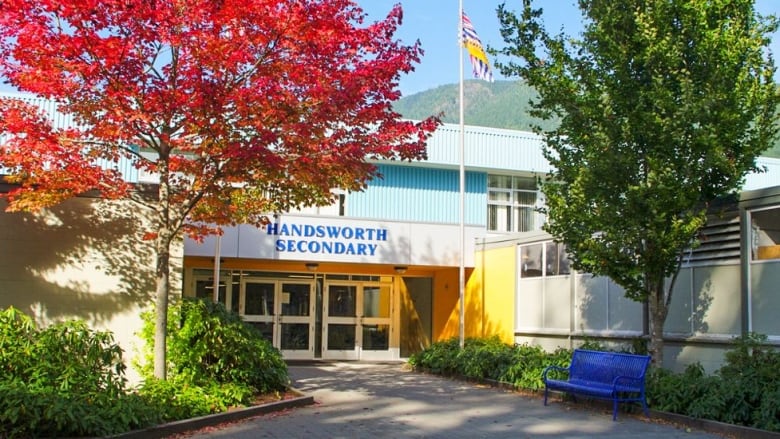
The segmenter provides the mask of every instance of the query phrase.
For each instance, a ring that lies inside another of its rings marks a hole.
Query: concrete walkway
[[[315,405],[268,414],[186,435],[193,438],[312,438],[440,438],[444,439],[467,438],[622,438],[663,439],[684,438],[688,439],[723,438],[718,435],[649,420],[642,416],[620,413],[613,423],[610,409],[602,410],[564,403],[559,396],[554,396],[546,408],[541,399],[476,384],[407,371],[403,364],[376,364],[335,362],[290,366],[290,374],[296,388],[315,397]]]

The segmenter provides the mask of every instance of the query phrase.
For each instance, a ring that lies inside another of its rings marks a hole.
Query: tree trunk
[[[156,249],[157,254],[156,275],[156,312],[154,344],[154,376],[164,381],[167,377],[167,320],[170,284],[170,249],[173,231],[170,226],[170,211],[169,206],[170,186],[168,166],[160,166],[160,183],[158,191],[158,203]],[[167,165],[167,154],[161,154],[161,160]]]
[[[167,378],[167,360],[166,356],[167,348],[166,344],[167,330],[168,296],[170,279],[169,278],[169,248],[160,241],[164,241],[159,236],[157,247],[158,254],[157,259],[156,313],[154,345],[154,376],[159,379],[164,380]]]
[[[648,301],[649,323],[649,331],[650,341],[648,350],[652,358],[652,363],[658,367],[663,367],[664,331],[664,325],[668,311],[668,307],[664,295],[664,286],[663,282],[655,282],[647,286],[649,290]]]

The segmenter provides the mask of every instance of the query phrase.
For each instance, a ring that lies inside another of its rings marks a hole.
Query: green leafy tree
[[[542,10],[533,7],[531,0],[525,0],[519,16],[501,4],[497,11],[506,48],[496,51],[509,59],[497,65],[503,75],[521,77],[541,95],[533,104],[533,113],[544,119],[559,118],[560,126],[542,132],[546,138],[545,154],[554,169],[542,188],[547,200],[547,231],[566,244],[575,269],[609,277],[624,288],[628,298],[648,304],[650,341],[649,350],[656,364],[663,364],[663,328],[684,251],[697,243],[697,235],[705,222],[709,201],[739,189],[747,172],[756,170],[755,159],[773,142],[778,93],[773,81],[774,63],[767,49],[770,34],[779,26],[775,17],[761,17],[755,12],[753,0],[579,0],[585,28],[579,38],[547,33],[542,22]]]

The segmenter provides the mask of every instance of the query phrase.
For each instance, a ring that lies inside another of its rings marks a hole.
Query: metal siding
[[[770,187],[780,186],[780,159],[765,157],[759,157],[756,161],[757,168],[767,171],[765,172],[752,172],[747,175],[742,190],[744,191]]]
[[[534,133],[513,130],[472,126],[464,126],[464,165],[471,170],[491,171],[495,173],[508,172],[545,173],[550,171],[550,165],[542,155],[543,139]],[[454,124],[442,124],[430,138],[427,145],[428,159],[425,164],[434,167],[459,167],[460,125]],[[59,129],[76,126],[73,117],[59,112],[54,101],[27,94],[0,92],[0,98],[17,99],[36,106],[42,110],[52,122],[54,128]],[[760,157],[756,160],[758,166],[768,171],[764,173],[751,173],[747,175],[742,190],[749,190],[780,185],[780,159]],[[100,162],[101,166],[117,168],[128,182],[139,182],[139,176],[130,159],[122,158],[118,163]],[[485,217],[484,213],[477,215],[469,205],[475,201],[470,186],[467,197],[467,218],[477,220]],[[430,210],[431,203],[425,203],[424,210]],[[395,194],[393,196],[409,196]],[[479,223],[485,223],[483,218]]]
[[[365,191],[348,194],[346,202],[347,216],[363,218],[379,218],[391,220],[445,223],[459,223],[459,174],[458,170],[424,168],[415,166],[389,165],[378,165],[379,171],[383,177],[372,180]],[[466,224],[485,226],[486,222],[486,180],[486,174],[479,172],[466,172],[465,220]]]
[[[541,137],[533,133],[520,131],[482,127],[464,126],[464,165],[469,168],[481,168],[485,169],[547,173],[550,169],[550,165],[543,155],[542,150],[543,142]],[[460,126],[451,124],[444,124],[432,135],[427,144],[428,159],[426,163],[433,165],[442,165],[459,166]]]
[[[542,151],[544,142],[540,136],[530,132],[472,126],[464,126],[464,165],[469,168],[480,168],[492,170],[498,173],[502,171],[545,173],[551,170],[549,163],[543,156]],[[426,163],[433,165],[459,166],[460,125],[444,124],[432,136],[427,143],[428,159]],[[741,190],[752,190],[769,187],[780,186],[780,158],[758,157],[755,164],[766,172],[752,172],[747,174]]]
[[[3,92],[0,92],[0,99],[15,99],[36,107],[50,120],[54,129],[57,130],[78,127],[72,115],[63,113],[58,110],[58,106],[55,101],[42,98],[31,95]],[[122,175],[124,180],[133,183],[138,182],[138,172],[133,165],[131,159],[125,158],[120,158],[119,162],[112,162],[102,159],[97,160],[97,164],[104,169],[117,169]],[[0,172],[6,172],[5,168],[0,168]],[[5,140],[0,137],[0,141]]]

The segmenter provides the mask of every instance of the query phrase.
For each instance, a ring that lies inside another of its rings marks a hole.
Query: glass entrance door
[[[239,313],[245,321],[259,330],[265,338],[272,342],[275,340],[275,318],[277,313],[276,286],[276,282],[262,279],[248,278],[242,278],[240,288]]]
[[[390,284],[358,283],[344,283],[326,284],[324,297],[323,342],[323,358],[332,359],[359,359],[382,360],[391,359],[391,353],[389,349],[391,328],[391,318],[392,288]]]
[[[278,344],[275,344],[282,352],[285,359],[311,359],[314,355],[314,331],[315,301],[313,295],[313,285],[309,283],[296,283],[285,281],[280,281],[277,286],[280,293],[279,300],[279,315],[277,333]]]
[[[390,285],[365,285],[362,289],[362,316],[359,322],[360,339],[361,343],[360,358],[366,360],[391,360],[391,354],[389,349],[391,328],[391,293],[392,289]]]
[[[285,358],[304,359],[314,358],[314,301],[312,296],[313,284],[309,282],[295,282],[254,278],[242,278],[239,310],[244,320],[257,328],[273,345],[281,350]]]
[[[358,285],[352,285],[334,284],[326,286],[323,301],[325,308],[323,312],[323,348],[322,357],[328,359],[359,359],[358,347],[356,335],[358,319],[357,313]]]

